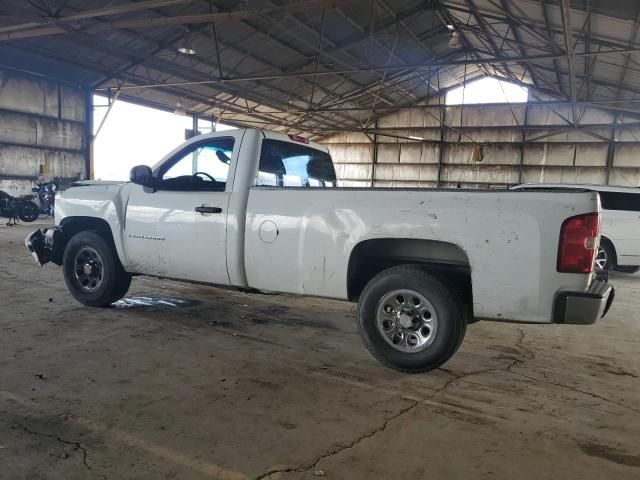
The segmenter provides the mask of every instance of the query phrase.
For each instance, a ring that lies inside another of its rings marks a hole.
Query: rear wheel
[[[384,365],[403,372],[414,373],[432,370],[444,364],[455,352],[461,343],[465,333],[467,324],[461,298],[442,282],[424,270],[416,266],[397,266],[384,271],[372,279],[365,287],[358,306],[358,320],[361,336],[370,353]]]
[[[100,234],[94,231],[86,231],[78,233],[71,238],[66,246],[63,258],[63,267],[65,282],[71,294],[76,300],[85,305],[95,307],[107,306],[123,297],[127,292],[131,282],[131,275],[125,272],[118,259],[115,251]]]

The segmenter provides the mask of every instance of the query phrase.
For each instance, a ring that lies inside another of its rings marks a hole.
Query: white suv
[[[579,189],[597,191],[600,197],[602,209],[602,238],[596,261],[596,267],[602,271],[609,271],[614,269],[625,272],[636,272],[640,263],[640,188],[582,184],[549,184],[523,184],[511,188],[514,189],[554,189]]]

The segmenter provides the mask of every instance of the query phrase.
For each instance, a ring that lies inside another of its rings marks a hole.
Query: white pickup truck
[[[606,313],[613,299],[613,288],[592,271],[599,240],[600,205],[597,192],[573,191],[480,191],[424,189],[338,188],[334,167],[326,147],[299,137],[253,129],[241,129],[201,135],[186,142],[151,168],[143,165],[133,168],[130,182],[79,182],[56,197],[56,228],[31,233],[24,242],[41,265],[49,261],[62,266],[69,291],[80,302],[93,308],[108,305],[126,295],[133,276],[142,274],[254,290],[282,292],[358,301],[358,327],[366,347],[383,364],[408,373],[436,369],[455,353],[465,334],[467,323],[481,319],[535,323],[591,324]]]

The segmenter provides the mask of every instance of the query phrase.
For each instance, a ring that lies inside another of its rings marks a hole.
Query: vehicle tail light
[[[309,140],[307,138],[297,135],[293,135],[289,134],[288,136],[292,141],[305,144],[309,144]]]
[[[600,230],[600,213],[589,213],[568,218],[563,223],[561,228],[557,264],[557,271],[564,273],[592,273],[598,248],[598,242]]]

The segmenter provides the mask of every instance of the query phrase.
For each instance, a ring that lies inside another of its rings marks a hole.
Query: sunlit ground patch
[[[171,297],[155,297],[137,296],[135,297],[126,297],[112,304],[112,308],[137,308],[142,307],[165,308],[171,308],[188,306],[193,304],[193,301]]]

